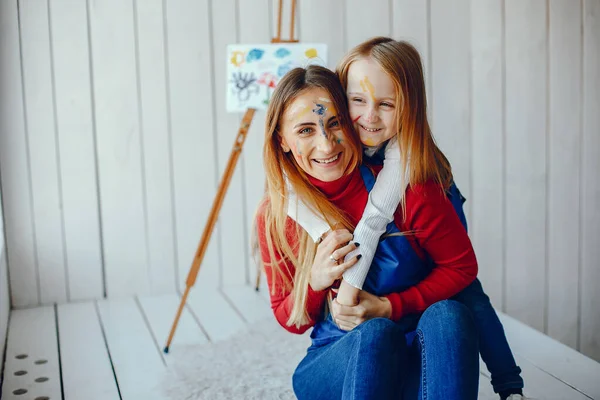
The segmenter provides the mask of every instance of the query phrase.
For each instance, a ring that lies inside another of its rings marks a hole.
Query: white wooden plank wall
[[[240,115],[225,112],[225,48],[228,43],[265,43],[276,34],[277,0],[150,0],[146,1],[8,0],[0,2],[0,171],[12,304],[17,307],[94,298],[167,293],[184,287],[187,273],[206,221],[240,121]],[[295,33],[304,42],[326,42],[329,47],[329,66],[333,68],[347,50],[369,37],[386,34],[412,41],[421,52],[426,73],[430,115],[437,141],[452,162],[457,183],[466,197],[470,231],[479,258],[481,278],[495,306],[595,358],[600,360],[600,315],[596,282],[600,281],[600,174],[600,0],[426,0],[393,0],[386,2],[298,0]],[[256,270],[248,247],[255,208],[263,193],[262,149],[265,112],[257,112],[199,275],[198,285],[211,289],[253,282]],[[290,36],[289,3],[285,2],[282,38]]]

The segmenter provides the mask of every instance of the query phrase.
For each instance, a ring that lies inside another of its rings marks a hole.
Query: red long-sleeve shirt
[[[415,232],[415,234],[406,236],[416,253],[422,258],[429,256],[435,265],[431,273],[422,281],[402,292],[389,294],[385,296],[390,302],[392,309],[391,319],[395,321],[408,314],[422,312],[433,303],[450,298],[465,288],[477,277],[477,261],[469,238],[452,205],[438,184],[427,182],[408,188],[405,196],[406,206],[406,219],[403,219],[401,206],[395,214],[395,222],[399,230]],[[325,304],[328,290],[316,291],[309,287],[307,309],[310,320],[308,324],[300,327],[286,326],[294,303],[290,290],[285,288],[285,277],[273,276],[271,268],[267,266],[266,271],[267,278],[271,293],[271,305],[277,321],[287,330],[294,333],[303,333],[317,322]],[[366,206],[368,195],[359,170],[357,168],[353,173],[333,182],[323,182],[311,180],[337,207],[346,212],[354,224],[358,223]],[[267,248],[263,214],[264,206],[259,209],[257,220],[258,235],[263,263],[270,263],[271,259]],[[294,246],[296,238],[296,222],[288,217],[286,221],[286,234],[290,243]],[[288,262],[282,270],[291,280],[295,270],[292,264]]]

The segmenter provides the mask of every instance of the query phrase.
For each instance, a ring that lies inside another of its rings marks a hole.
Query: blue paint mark
[[[325,112],[327,109],[324,105],[316,103],[315,104],[317,108],[313,109],[312,111],[318,115],[320,116],[324,116]]]
[[[338,144],[341,144],[342,143],[342,139],[340,138],[338,138],[337,141]]]
[[[281,77],[285,75],[288,71],[292,69],[292,61],[288,62],[279,66],[278,69],[277,73],[279,77]]]
[[[257,61],[261,59],[264,53],[264,50],[258,49],[254,49],[250,50],[246,58],[247,63],[248,62]]]
[[[316,107],[316,108],[312,110],[315,114],[319,115],[319,125],[321,129],[322,133],[322,135],[326,138],[327,138],[327,134],[325,130],[324,123],[324,121],[323,121],[325,113],[327,109],[323,104],[315,103]]]
[[[291,54],[291,53],[288,49],[284,48],[280,48],[273,54],[278,58],[283,58]]]

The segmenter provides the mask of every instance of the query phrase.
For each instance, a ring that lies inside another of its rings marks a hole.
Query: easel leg
[[[168,353],[170,344],[174,335],[185,303],[190,290],[195,283],[204,256],[217,220],[222,204],[244,144],[248,130],[254,117],[255,109],[251,108],[246,111],[243,118],[236,138],[234,142],[230,157],[219,186],[218,191],[213,203],[209,217],[186,280],[186,288],[181,300],[177,313],[164,349],[164,353]]]

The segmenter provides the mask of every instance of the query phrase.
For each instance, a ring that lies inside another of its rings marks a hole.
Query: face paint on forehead
[[[331,103],[331,100],[327,98],[321,97],[319,97],[318,100],[322,102],[329,103]]]
[[[370,96],[373,101],[375,101],[375,92],[374,87],[367,76],[365,76],[363,80],[360,81],[360,84],[363,91],[369,93]]]
[[[293,118],[300,118],[310,111],[310,107],[303,103],[299,103],[301,104],[296,104],[290,111],[292,119]]]
[[[316,107],[312,111],[319,116],[319,127],[320,125],[322,135],[326,138],[327,136],[324,125],[324,119],[325,113],[328,109],[323,105],[319,103],[315,103]]]

